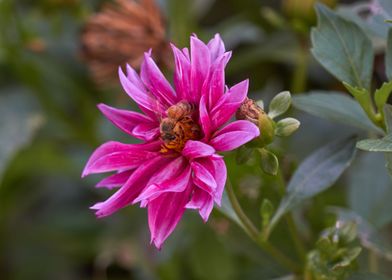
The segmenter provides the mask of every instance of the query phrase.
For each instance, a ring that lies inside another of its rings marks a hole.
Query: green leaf
[[[30,96],[23,89],[17,88],[3,90],[0,94],[0,174],[0,178],[9,160],[21,149],[29,144],[35,132],[43,123],[43,117],[34,99]]]
[[[330,207],[329,211],[336,214],[338,217],[338,223],[343,224],[349,222],[355,222],[357,225],[358,234],[361,245],[366,248],[374,252],[378,255],[392,261],[392,248],[388,241],[379,233],[375,227],[362,217],[355,212],[347,209],[336,207]]]
[[[343,93],[338,92],[320,91],[313,91],[308,94],[299,94],[293,97],[293,104],[296,108],[304,111],[310,114],[335,122],[341,123],[359,128],[368,131],[383,134],[383,131],[372,123],[368,118],[358,103],[353,99]]]
[[[271,221],[271,227],[287,212],[295,207],[303,201],[323,191],[334,184],[346,168],[350,165],[355,153],[355,140],[354,136],[349,138],[332,142],[317,150],[303,161],[291,179],[288,185],[286,194],[283,198],[276,212]]]
[[[392,80],[392,29],[391,29],[388,31],[387,44],[385,59],[386,75],[388,79],[388,80]]]
[[[387,224],[392,221],[392,198],[392,184],[390,176],[387,174],[384,162],[383,155],[379,153],[363,153],[353,165],[348,176],[348,202],[351,209],[367,220],[371,221],[375,226],[380,227]]]
[[[278,171],[279,167],[279,162],[276,156],[271,152],[263,148],[262,149],[258,149],[258,150],[260,154],[260,161],[261,169],[266,173],[270,175],[276,175]]]
[[[369,89],[371,81],[373,65],[373,48],[371,42],[362,29],[352,22],[346,20],[325,6],[318,3],[317,7],[318,23],[317,27],[312,29],[311,35],[312,47],[312,52],[317,61],[339,80],[361,88]]]
[[[277,122],[275,130],[275,134],[280,137],[285,137],[289,136],[293,133],[299,128],[300,124],[300,123],[297,119],[291,118],[286,118]]]
[[[268,115],[272,120],[276,117],[281,115],[287,111],[291,104],[291,96],[290,92],[286,91],[283,91],[275,96],[271,101],[269,105],[269,110]]]
[[[378,152],[392,152],[392,134],[388,134],[388,135],[382,138],[378,139],[367,139],[359,141],[356,146],[359,149],[367,151]]]
[[[381,275],[372,273],[363,272],[359,272],[351,275],[350,276],[348,279],[349,280],[387,280],[389,279]]]
[[[384,106],[386,103],[392,91],[392,81],[391,81],[387,83],[383,83],[381,87],[375,91],[374,100],[375,98],[375,103],[379,112],[383,112]]]
[[[384,117],[386,129],[388,134],[392,132],[392,105],[388,104],[387,103],[384,107]]]
[[[339,5],[338,12],[343,18],[353,21],[364,29],[365,33],[374,38],[382,44],[387,36],[389,27],[385,20],[392,19],[392,8],[390,0],[377,0],[377,12],[369,12],[364,18],[361,11],[369,11],[369,3],[365,1],[355,1],[351,4]]]

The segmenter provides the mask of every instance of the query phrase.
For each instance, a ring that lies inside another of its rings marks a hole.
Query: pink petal
[[[215,149],[209,145],[205,143],[198,141],[188,140],[181,154],[189,159],[191,159],[209,156],[215,153]]]
[[[218,151],[229,151],[234,149],[246,143],[259,136],[260,132],[258,127],[252,123],[248,121],[244,120],[239,120],[231,123],[219,131],[215,135],[209,143]]]
[[[225,94],[220,98],[215,106],[212,110],[210,115],[213,124],[213,128],[218,128],[229,120],[234,114],[241,104],[245,99],[247,95],[248,89],[248,84],[249,86],[248,80],[244,80],[234,86]]]
[[[166,79],[154,61],[149,53],[145,53],[144,57],[144,61],[141,67],[141,76],[142,80],[147,87],[150,91],[162,104],[166,104],[166,107],[170,106],[176,103],[177,99],[176,94],[170,84]]]
[[[121,84],[125,91],[139,106],[141,110],[149,116],[152,117],[156,116],[157,113],[162,113],[165,111],[155,98],[153,98],[150,94],[145,91],[143,91],[139,84],[135,84],[133,80],[129,78],[125,75],[119,66],[119,75]],[[132,75],[128,75],[133,78],[133,73]],[[129,69],[133,69],[130,66]]]
[[[223,96],[225,88],[225,67],[227,63],[231,56],[231,52],[227,52],[229,53],[224,53],[224,54],[217,58],[216,62],[213,65],[211,71],[212,73],[211,78],[209,84],[208,94],[209,102],[209,107],[210,109],[214,108],[214,107],[219,99]]]
[[[178,49],[172,44],[171,45],[175,61],[175,65],[174,82],[175,88],[180,100],[186,99],[185,100],[189,99],[188,94],[189,94],[190,86],[190,78],[191,66],[190,62],[189,57],[187,58],[182,51]]]
[[[166,157],[158,156],[139,166],[124,185],[106,201],[98,203],[91,207],[91,209],[97,210],[96,213],[97,217],[102,217],[107,216],[130,204],[140,193],[146,185],[150,177],[153,176],[156,171],[161,169],[165,167],[172,159]]]
[[[209,41],[208,46],[209,49],[211,54],[211,60],[213,61],[223,54],[225,52],[225,48],[224,43],[219,34],[215,34],[214,38]]]
[[[155,173],[149,180],[147,184],[147,186],[154,184],[159,184],[167,180],[177,176],[181,173],[186,166],[188,162],[185,157],[179,156],[175,158],[173,157],[170,158],[171,161],[163,168]]]
[[[192,95],[189,97],[193,98],[189,101],[198,103],[200,99],[201,91],[203,84],[207,78],[209,73],[211,56],[208,47],[204,43],[194,36],[192,36],[191,39],[191,91]]]
[[[136,71],[128,64],[126,64],[127,76],[128,80],[141,91],[147,93],[147,91],[142,81]]]
[[[202,189],[210,194],[214,193],[217,187],[215,179],[209,170],[202,164],[199,162],[195,161],[191,163],[191,167],[193,172],[193,181],[195,185]]]
[[[157,156],[161,145],[160,141],[158,141],[146,144],[125,144],[113,141],[110,141],[97,148],[91,156],[84,169],[82,176],[83,177],[93,173],[100,173],[124,169],[130,169],[135,168],[149,159]]]
[[[140,195],[132,202],[135,203],[142,201],[145,201],[145,204],[147,204],[151,201],[160,196],[161,194],[169,192],[183,192],[190,183],[191,169],[189,164],[179,175],[168,179],[161,183],[153,184],[144,189]]]
[[[186,206],[186,208],[191,209],[198,209],[199,213],[205,223],[207,221],[212,210],[214,205],[214,200],[210,197],[212,196],[203,190],[195,187],[192,197],[190,201]]]
[[[190,54],[189,49],[185,47],[185,48],[182,49],[182,52],[189,61],[190,61]]]
[[[126,171],[120,172],[107,177],[102,180],[96,184],[97,189],[98,188],[105,187],[109,189],[116,188],[114,187],[119,187],[125,184],[134,171],[135,170],[128,170]]]
[[[159,250],[163,243],[167,238],[173,231],[181,218],[185,210],[185,205],[189,202],[190,196],[192,190],[191,185],[188,185],[185,191],[181,192],[171,192],[165,193],[161,195],[157,198],[148,203],[148,217],[149,225],[151,236],[151,241]]]
[[[199,109],[199,118],[200,118],[199,122],[201,127],[204,134],[204,139],[209,139],[211,135],[212,131],[212,127],[211,120],[209,114],[207,110],[206,101],[206,97],[203,95],[200,100]]]
[[[159,131],[159,124],[148,117],[144,115],[135,112],[124,110],[117,109],[103,104],[99,104],[98,107],[103,114],[114,124],[122,130],[127,133],[137,138],[147,141],[154,139],[158,135]]]
[[[209,157],[197,159],[197,163],[198,162],[204,166],[212,175],[213,176],[217,186],[216,189],[213,194],[214,200],[217,205],[220,206],[223,192],[227,177],[227,172],[225,163],[222,157],[217,155],[214,155]]]

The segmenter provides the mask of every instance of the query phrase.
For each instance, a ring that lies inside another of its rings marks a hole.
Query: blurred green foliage
[[[126,99],[119,86],[107,87],[94,83],[81,55],[80,36],[86,21],[106,0],[0,0],[0,279],[198,279],[276,279],[290,274],[262,250],[253,244],[238,225],[216,210],[206,225],[196,213],[188,212],[160,252],[150,245],[145,209],[130,206],[107,218],[97,220],[88,207],[110,195],[110,191],[95,191],[93,186],[100,178],[80,179],[80,173],[89,155],[98,144],[109,139],[131,142],[135,141],[115,129],[98,112],[95,105],[100,102],[135,109],[135,104]],[[269,148],[278,158],[283,173],[277,177],[261,172],[259,154],[250,152],[238,160],[234,152],[225,155],[229,176],[244,210],[257,226],[265,226],[272,215],[260,217],[260,205],[264,204],[264,214],[280,204],[282,180],[287,182],[302,160],[318,148],[336,139],[354,134],[369,137],[380,132],[353,101],[344,95],[335,96],[331,91],[345,91],[344,87],[316,62],[310,52],[310,26],[315,15],[286,11],[291,8],[289,1],[257,0],[161,0],[160,4],[168,25],[168,38],[181,46],[187,46],[189,36],[193,31],[204,40],[217,32],[221,33],[228,49],[235,51],[227,70],[227,83],[232,84],[249,77],[251,82],[250,97],[270,101],[277,92],[290,89],[294,96],[294,106],[319,118],[291,109],[289,113],[301,121],[301,127],[291,138],[280,138]],[[306,249],[319,257],[323,254],[318,236],[327,228],[335,225],[335,212],[343,222],[355,219],[358,223],[358,242],[365,249],[358,259],[357,270],[361,272],[349,279],[385,279],[370,275],[369,270],[392,276],[389,250],[391,213],[392,187],[381,154],[365,154],[361,152],[357,156],[352,167],[330,188],[295,208],[292,215]],[[290,258],[297,259],[296,242],[288,236],[287,221],[278,222],[269,240]],[[378,18],[366,25],[353,11],[351,6],[339,9],[339,14],[351,19],[347,28],[359,29],[353,22],[360,24],[362,29],[386,38],[387,31],[375,28],[381,22]],[[375,84],[384,77],[367,64],[360,70],[374,76]],[[326,211],[329,205],[353,210],[354,214],[345,210]],[[324,265],[330,256],[335,261],[335,251],[319,261]],[[307,96],[300,94],[313,89],[324,90]],[[335,111],[325,109],[326,104],[335,104]],[[370,78],[366,76],[365,86],[370,87]],[[313,53],[323,47],[315,45]],[[373,48],[365,38],[366,47]],[[390,51],[386,58],[391,60]]]

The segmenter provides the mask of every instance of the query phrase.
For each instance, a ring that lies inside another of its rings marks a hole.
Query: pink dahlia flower
[[[249,121],[241,120],[227,124],[246,97],[248,89],[248,80],[243,81],[230,88],[225,86],[224,71],[232,52],[226,52],[220,36],[216,35],[207,45],[194,36],[190,37],[190,51],[186,48],[181,50],[172,45],[175,60],[174,87],[168,82],[151,57],[151,52],[145,53],[140,76],[128,65],[126,74],[119,70],[120,81],[125,91],[138,105],[142,113],[116,109],[103,104],[97,105],[103,114],[114,124],[125,132],[141,140],[141,144],[126,144],[110,141],[97,148],[88,161],[82,176],[97,173],[116,171],[114,175],[109,176],[98,183],[96,187],[119,188],[110,198],[91,207],[99,218],[107,216],[128,205],[140,202],[141,207],[147,207],[151,240],[158,249],[172,232],[186,209],[197,209],[203,220],[207,221],[215,203],[220,206],[226,178],[226,167],[222,156],[216,153],[232,150],[260,135],[258,127]]]

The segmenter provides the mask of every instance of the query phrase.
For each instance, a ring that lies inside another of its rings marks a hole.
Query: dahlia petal
[[[147,87],[154,96],[162,103],[170,106],[176,103],[177,99],[176,94],[172,87],[160,70],[154,61],[149,53],[145,53],[144,57],[144,61],[141,66],[141,76],[142,80]]]
[[[136,71],[128,64],[126,64],[127,76],[128,80],[132,83],[141,91],[145,93],[147,93],[147,91],[142,81]]]
[[[105,187],[109,189],[116,188],[114,187],[119,187],[125,184],[134,171],[133,169],[131,170],[129,170],[117,173],[107,177],[102,180],[96,184],[97,189],[98,188]]]
[[[185,169],[187,165],[187,161],[185,157],[180,156],[175,158],[170,158],[170,162],[163,168],[162,169],[157,171],[149,180],[147,184],[147,186],[154,184],[159,184],[169,179],[176,177]]]
[[[190,165],[188,165],[179,175],[174,177],[170,178],[163,182],[158,184],[153,184],[144,189],[141,193],[133,202],[133,204],[142,201],[147,205],[151,201],[159,196],[164,193],[171,192],[184,192],[190,181],[191,171]]]
[[[185,48],[182,49],[182,52],[189,61],[190,61],[190,54],[189,49],[185,47]]]
[[[219,99],[223,96],[225,88],[225,67],[227,63],[231,56],[231,52],[227,52],[222,55],[218,58],[216,60],[211,70],[212,74],[208,90],[209,103],[209,107],[210,109],[214,108],[214,107]]]
[[[199,109],[199,113],[200,123],[202,130],[204,134],[204,139],[209,139],[212,132],[212,126],[211,122],[210,117],[207,110],[206,99],[204,95],[203,95],[200,100]]]
[[[146,144],[125,144],[113,141],[110,141],[97,148],[91,156],[86,165],[82,174],[82,178],[93,173],[100,173],[124,169],[130,169],[135,168],[149,159],[153,158],[159,154],[160,142],[158,141]]]
[[[196,102],[200,100],[201,91],[203,84],[207,78],[209,73],[211,56],[208,47],[200,40],[193,35],[191,38],[191,90],[192,94],[190,97],[192,102]]]
[[[215,153],[215,149],[209,145],[205,143],[198,141],[188,140],[181,154],[189,159],[204,157],[212,155]]]
[[[150,177],[158,170],[165,167],[165,165],[172,159],[160,156],[158,156],[150,160],[139,166],[129,178],[127,182],[116,192],[104,202],[100,202],[92,206],[91,209],[97,210],[95,215],[98,217],[102,217],[107,216],[130,204],[140,193],[145,187]]]
[[[159,136],[160,132],[160,130],[158,126],[157,128],[157,124],[152,125],[148,124],[144,124],[142,123],[134,127],[132,134],[135,138],[141,139],[146,141],[150,141],[155,139]]]
[[[218,128],[229,120],[240,106],[245,99],[248,91],[248,87],[249,83],[247,79],[230,88],[226,94],[222,95],[215,106],[211,112],[211,118],[214,128]]]
[[[219,131],[216,134],[211,140],[210,143],[217,151],[229,151],[234,149],[248,142],[256,137],[260,135],[259,128],[251,122],[244,120],[240,120],[229,124]]]
[[[144,115],[135,112],[113,108],[104,104],[99,104],[98,107],[103,114],[114,124],[119,128],[125,132],[137,138],[147,141],[151,140],[157,136],[157,132],[159,124],[148,117]]]
[[[148,203],[148,219],[151,236],[151,241],[159,250],[163,243],[167,238],[173,231],[181,218],[185,210],[185,206],[188,202],[190,198],[190,194],[192,189],[189,184],[184,192],[173,192],[165,193],[161,195],[157,198]]]
[[[119,67],[119,75],[121,84],[125,91],[138,105],[141,110],[150,116],[154,116],[158,112],[163,113],[164,111],[157,101],[151,95],[146,92],[141,90],[139,86],[134,84],[122,71],[121,67]]]
[[[210,51],[211,55],[211,60],[213,61],[223,54],[225,52],[225,48],[224,43],[219,34],[215,34],[214,38],[209,41],[208,45],[207,45]]]
[[[197,163],[198,162],[204,166],[212,175],[213,176],[217,186],[215,192],[213,193],[213,197],[215,202],[219,206],[221,205],[221,201],[223,192],[227,177],[227,172],[225,163],[222,157],[217,155],[213,155],[213,156],[197,159]]]
[[[227,178],[227,171],[225,163],[222,157],[213,157],[212,162],[214,166],[214,171],[213,173],[217,186],[214,196],[215,203],[219,206],[221,206],[221,202],[224,189]]]
[[[217,187],[215,179],[211,173],[204,165],[199,162],[195,161],[191,163],[191,167],[193,172],[193,181],[195,185],[202,189],[210,194],[214,193]]]
[[[193,192],[191,200],[187,203],[186,208],[191,209],[198,209],[199,213],[205,223],[207,221],[212,210],[214,205],[214,200],[210,197],[212,196],[203,190],[198,188],[195,188],[194,192]]]
[[[175,64],[174,83],[176,90],[177,94],[179,95],[179,99],[188,99],[188,97],[190,86],[190,78],[191,66],[190,62],[189,57],[187,58],[182,51],[177,48],[172,44],[171,45],[172,49],[175,60]]]

